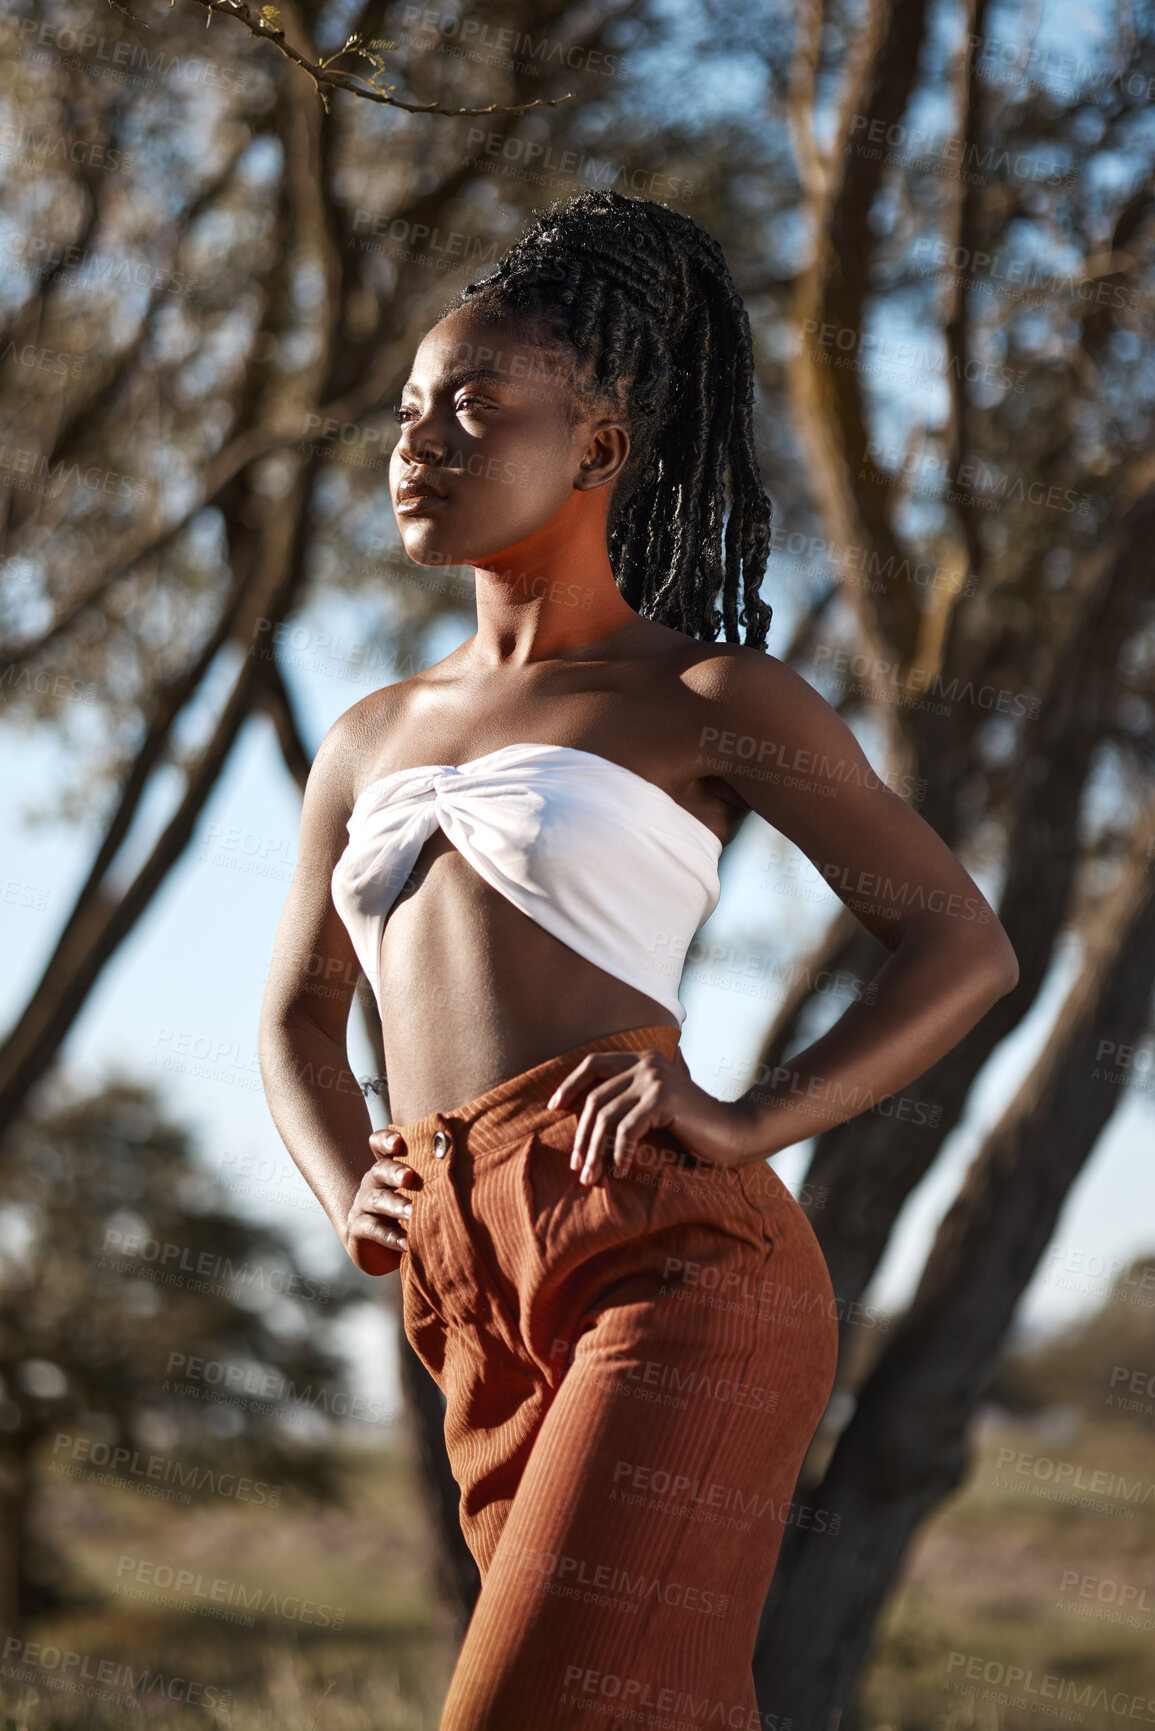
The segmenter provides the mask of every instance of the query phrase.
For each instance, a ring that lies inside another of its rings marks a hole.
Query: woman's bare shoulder
[[[774,692],[788,694],[799,677],[784,663],[764,649],[735,643],[702,641],[673,631],[670,636],[681,641],[670,644],[680,680],[697,697],[722,702],[745,693],[759,693],[765,697]]]
[[[313,768],[326,777],[338,779],[350,789],[351,797],[368,781],[387,748],[389,738],[403,728],[414,704],[429,686],[429,669],[370,692],[346,709],[332,724],[323,738]]]

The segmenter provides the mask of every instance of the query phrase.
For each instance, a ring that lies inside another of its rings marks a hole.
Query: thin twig
[[[573,92],[551,99],[537,99],[526,104],[513,106],[496,104],[475,108],[450,108],[433,105],[410,104],[356,76],[332,70],[329,62],[313,63],[289,43],[282,28],[264,14],[277,15],[276,6],[265,6],[258,15],[244,0],[194,0],[207,9],[206,28],[215,12],[239,19],[256,38],[270,42],[311,77],[326,108],[328,104],[326,86],[344,90],[368,100],[416,114],[437,114],[453,117],[466,117],[496,114],[521,114],[539,106],[556,106],[573,98]]]

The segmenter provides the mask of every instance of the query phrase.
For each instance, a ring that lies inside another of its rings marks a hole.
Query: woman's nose
[[[411,463],[439,463],[445,458],[445,441],[438,437],[434,428],[426,421],[416,423],[410,422],[403,427],[397,448],[401,458]]]
[[[422,464],[439,465],[444,459],[444,444],[430,436],[423,435],[405,442],[401,448],[401,454],[404,460],[412,464]]]

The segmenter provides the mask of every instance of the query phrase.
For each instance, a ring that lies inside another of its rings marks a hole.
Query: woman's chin
[[[403,549],[410,560],[419,565],[429,567],[447,567],[467,562],[455,551],[439,544],[435,536],[422,531],[417,525],[407,525],[401,537]]]
[[[449,566],[489,568],[496,574],[508,575],[513,568],[520,565],[525,542],[535,525],[511,525],[505,533],[495,533],[493,524],[481,533],[464,535],[458,540],[450,528],[431,513],[429,517],[400,515],[397,520],[402,545],[407,556],[416,564],[428,567]]]
[[[487,544],[471,543],[467,546],[447,544],[428,535],[412,533],[402,537],[402,544],[409,559],[417,565],[433,568],[442,567],[494,567],[495,571],[508,575],[510,563],[509,556],[491,551]]]

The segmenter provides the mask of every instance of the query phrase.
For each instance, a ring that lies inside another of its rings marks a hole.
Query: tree
[[[848,63],[830,155],[819,158],[801,94],[813,87],[819,13],[810,7],[799,25],[793,81],[814,253],[796,288],[795,319],[804,335],[791,372],[792,399],[829,536],[885,581],[853,591],[876,681],[894,681],[888,717],[898,763],[929,793],[924,815],[964,855],[996,827],[1002,836],[1000,916],[1020,957],[1021,983],[917,1088],[938,1109],[933,1126],[867,1113],[819,1139],[806,1179],[831,1205],[812,1215],[843,1308],[862,1296],[905,1200],[962,1114],[982,1064],[1034,1003],[1057,944],[1072,926],[1083,935],[1083,962],[1047,1051],[978,1155],[939,1233],[914,1302],[863,1387],[813,1496],[845,1513],[847,1541],[824,1557],[804,1528],[791,1528],[765,1611],[755,1670],[767,1703],[808,1728],[846,1710],[878,1616],[916,1525],[963,1476],[967,1427],[994,1373],[1016,1303],[1039,1260],[1067,1192],[1123,1094],[1095,1070],[1095,1052],[1139,1038],[1150,1025],[1155,929],[1149,869],[1151,709],[1129,710],[1128,693],[1149,692],[1151,568],[1145,551],[1155,513],[1141,391],[1121,416],[1117,372],[1151,306],[1139,259],[1154,207],[1147,156],[1109,199],[1086,187],[1087,151],[1130,136],[1153,56],[1150,36],[1126,38],[1105,76],[1057,93],[1023,80],[1008,93],[991,87],[987,5],[962,12],[952,68],[956,127],[918,145],[910,116],[929,42],[923,0],[871,4]],[[918,236],[926,259],[951,261],[925,340],[944,365],[945,414],[894,429],[866,398],[862,363],[839,368],[823,339],[861,351],[885,291],[910,287]],[[1079,820],[1108,750],[1126,790],[1087,845]],[[824,939],[823,961],[863,974],[868,943],[853,930]],[[764,1044],[763,1062],[780,1061],[810,995],[800,991]],[[992,259],[1042,292],[998,294]],[[920,561],[947,582],[920,596],[915,575]],[[1090,919],[1091,867],[1112,892]],[[979,693],[1009,698],[998,721]],[[1001,377],[975,362],[994,353],[1006,364]],[[992,493],[1005,520],[983,516]]]
[[[36,1501],[46,1471],[83,1474],[105,1463],[130,1486],[140,1482],[140,1460],[153,1464],[148,1483],[187,1485],[195,1502],[226,1472],[253,1480],[252,1500],[273,1500],[271,1487],[289,1483],[308,1496],[338,1497],[341,1484],[325,1445],[333,1430],[324,1417],[349,1406],[344,1365],[323,1340],[326,1325],[366,1294],[355,1272],[328,1281],[303,1270],[284,1235],[219,1209],[211,1175],[184,1130],[167,1121],[153,1092],[131,1081],[111,1080],[96,1094],[61,1095],[20,1119],[0,1173],[0,1625],[8,1630],[69,1592],[60,1561],[37,1538]]]
[[[30,134],[14,217],[27,270],[2,351],[17,392],[4,600],[9,715],[68,725],[76,689],[94,688],[103,733],[82,785],[108,802],[106,832],[48,970],[10,1036],[0,1068],[0,1121],[11,1124],[58,1052],[94,981],[180,856],[235,740],[255,714],[273,721],[289,773],[302,783],[309,760],[277,631],[321,593],[368,594],[383,680],[420,662],[430,628],[467,605],[451,574],[417,574],[398,557],[380,482],[383,417],[415,341],[457,281],[502,251],[530,207],[595,183],[680,204],[719,237],[750,308],[759,357],[759,434],[777,522],[767,591],[791,622],[770,644],[875,741],[874,761],[991,888],[1020,960],[1020,986],[916,1085],[920,1114],[870,1110],[816,1141],[805,1190],[843,1314],[863,1296],[906,1200],[964,1117],[989,1059],[1031,1010],[1060,950],[1074,943],[1080,966],[1049,1048],[977,1156],[939,1235],[914,1302],[881,1355],[845,1352],[841,1436],[817,1450],[800,1495],[848,1510],[837,1546],[788,1529],[755,1663],[763,1705],[809,1731],[851,1714],[854,1680],[912,1533],[964,1470],[968,1421],[997,1367],[1016,1305],[1069,1188],[1127,1090],[1089,1072],[1089,1053],[1141,1040],[1149,1024],[1153,721],[1151,379],[1141,361],[1151,321],[1151,147],[1145,123],[1155,59],[1150,15],[1125,11],[1073,72],[981,0],[931,10],[923,0],[677,8],[464,4],[457,34],[408,26],[403,5],[367,4],[333,37],[322,15],[280,7],[284,39],[316,70],[348,44],[394,41],[386,76],[409,107],[467,110],[570,95],[572,100],[486,121],[406,112],[349,85],[325,91],[272,40],[252,41],[236,0],[194,36],[182,9],[91,21],[102,43],[151,57],[140,94],[111,90],[27,44],[17,96],[54,101],[60,133]],[[840,907],[800,957],[758,1059],[779,1066],[831,1015],[830,973],[864,984],[883,958],[878,944]],[[146,292],[130,310],[80,291],[144,248],[107,157],[162,123],[171,142]],[[434,1400],[410,1364],[410,1385],[460,1608],[472,1589],[453,1536]],[[183,788],[143,867],[123,889],[114,865],[148,788],[176,768]],[[199,131],[172,123],[183,73],[203,56],[225,98]],[[706,106],[733,65],[764,98]],[[605,71],[624,50],[645,76]],[[506,29],[517,46],[466,51]],[[59,354],[67,364],[53,393],[42,378]]]

